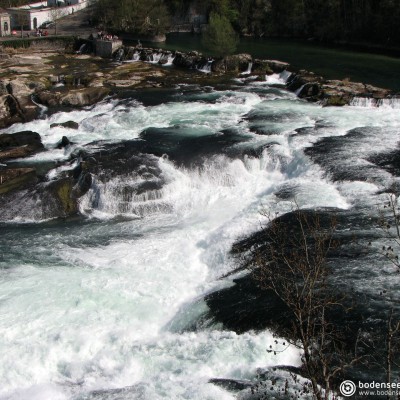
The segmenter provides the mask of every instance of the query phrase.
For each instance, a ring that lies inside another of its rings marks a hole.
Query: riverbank
[[[53,109],[64,107],[81,107],[95,104],[106,96],[137,88],[168,87],[184,80],[206,84],[243,75],[251,76],[255,79],[265,80],[268,75],[287,71],[286,79],[288,89],[294,91],[300,97],[312,101],[319,101],[326,105],[348,105],[357,97],[372,99],[378,106],[380,100],[391,98],[394,93],[389,90],[362,83],[355,83],[348,79],[338,80],[330,80],[314,73],[302,70],[282,61],[254,58],[249,54],[240,54],[219,59],[213,59],[195,51],[189,52],[168,51],[150,48],[123,47],[116,52],[115,62],[84,54],[74,54],[71,47],[66,52],[61,49],[64,45],[71,46],[71,40],[34,40],[29,43],[30,48],[5,50],[1,53],[0,65],[2,69],[0,76],[2,87],[2,100],[0,110],[2,117],[0,126],[4,127],[19,121],[29,121],[41,112],[40,104]]]

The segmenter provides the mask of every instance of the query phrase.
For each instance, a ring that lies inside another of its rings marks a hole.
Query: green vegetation
[[[94,21],[112,31],[136,33],[144,35],[156,35],[168,31],[174,20],[190,21],[190,15],[205,15],[210,19],[211,15],[219,15],[221,20],[228,20],[237,34],[261,36],[312,38],[319,41],[335,41],[366,42],[389,46],[400,46],[400,8],[397,1],[391,0],[236,0],[205,0],[201,2],[194,0],[122,0],[118,2],[111,2],[107,0],[97,0],[94,4]],[[29,3],[29,0],[0,0],[0,7],[4,8]]]
[[[0,7],[5,8],[14,7],[24,5],[32,2],[33,1],[25,0],[0,0]]]
[[[213,15],[219,15],[221,20],[228,20],[239,35],[311,38],[321,41],[345,41],[378,43],[382,45],[400,45],[400,8],[396,2],[392,0],[234,0],[206,0],[202,2],[191,0],[124,0],[117,3],[113,3],[106,0],[99,0],[96,4],[96,19],[106,27],[114,30],[141,33],[161,33],[167,31],[171,25],[172,15],[174,22],[178,19],[188,21],[191,13],[206,15],[209,19]]]
[[[117,3],[113,3],[107,0],[98,0],[95,4],[94,19],[98,24],[102,25],[105,29],[116,32],[123,32],[134,33],[151,36],[165,33],[170,22],[170,17],[164,0],[124,0]]]
[[[204,47],[210,50],[213,54],[218,55],[223,55],[223,56],[234,53],[236,49],[237,41],[237,35],[233,29],[231,24],[227,18],[219,14],[213,12],[210,16],[208,28],[203,35],[203,43]]]

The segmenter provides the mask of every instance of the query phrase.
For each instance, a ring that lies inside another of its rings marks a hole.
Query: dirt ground
[[[47,29],[48,35],[53,37],[56,33],[58,36],[78,36],[84,38],[88,38],[91,33],[97,33],[97,29],[93,26],[90,25],[91,14],[91,10],[92,9],[88,8],[83,10],[75,12],[75,13],[62,18],[57,21],[57,27],[53,26]],[[22,36],[26,37],[29,35],[31,37],[35,36],[35,31],[24,31]],[[8,41],[14,37],[0,37],[0,41]],[[21,36],[21,32],[17,30],[17,34],[14,38],[18,40]]]
[[[58,20],[57,25],[57,35],[69,35],[78,36],[86,38],[92,33],[96,33],[97,29],[93,26],[90,25],[91,14],[91,10],[92,9],[89,8],[79,11]],[[54,34],[55,29],[56,28],[52,27],[48,30],[50,34]]]

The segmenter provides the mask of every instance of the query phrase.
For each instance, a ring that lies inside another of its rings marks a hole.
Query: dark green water
[[[310,42],[276,39],[242,38],[237,49],[237,53],[245,52],[250,53],[256,58],[275,59],[288,62],[296,69],[306,69],[322,75],[329,79],[339,79],[348,78],[353,81],[363,82],[386,88],[390,88],[396,91],[400,91],[400,58],[341,49],[325,47]],[[166,43],[156,45],[162,48],[182,51],[197,50],[207,54],[206,50],[201,46],[201,36],[188,33],[169,34]]]

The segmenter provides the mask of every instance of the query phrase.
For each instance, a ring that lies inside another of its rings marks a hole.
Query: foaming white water
[[[213,60],[209,60],[208,62],[200,67],[197,68],[198,71],[209,74],[210,73],[212,72],[212,66]]]
[[[276,101],[268,97],[271,87],[254,94],[248,90],[202,93],[189,102],[171,103],[148,107],[136,102],[130,104],[106,102],[87,110],[56,114],[49,119],[56,123],[72,119],[80,123],[79,131],[50,128],[41,121],[11,128],[17,130],[43,128],[46,146],[52,146],[64,132],[77,143],[83,144],[96,139],[131,138],[147,127],[183,126],[188,137],[238,127],[250,140],[235,146],[241,156],[235,159],[222,155],[211,157],[198,168],[179,168],[163,157],[158,162],[164,182],[161,188],[139,194],[122,188],[134,189],[142,180],[133,177],[98,179],[79,204],[83,213],[96,217],[94,221],[77,226],[66,224],[56,229],[38,227],[32,234],[22,229],[15,238],[7,239],[12,245],[6,268],[0,270],[0,380],[0,399],[80,400],[120,398],[124,399],[231,400],[234,395],[208,383],[210,378],[252,378],[257,369],[278,364],[299,365],[299,351],[293,348],[275,356],[265,351],[274,339],[269,332],[238,335],[216,326],[191,332],[181,332],[207,308],[202,298],[203,294],[231,282],[215,280],[234,267],[228,253],[235,240],[258,229],[263,222],[259,212],[263,209],[281,213],[292,210],[294,198],[301,208],[331,207],[348,208],[358,201],[358,196],[372,196],[377,186],[374,182],[334,183],[304,155],[303,148],[326,136],[344,136],[350,129],[367,126],[380,129],[367,131],[361,140],[349,142],[337,162],[359,163],[373,150],[378,152],[395,146],[400,116],[391,109],[325,108],[293,99],[292,93]],[[248,132],[253,123],[265,128],[266,135]],[[257,157],[244,155],[240,151],[262,148]],[[253,110],[258,119],[246,121],[244,116]],[[109,390],[125,389],[111,397]]]
[[[247,75],[251,74],[252,70],[253,63],[251,62],[249,62],[248,65],[247,70],[241,73],[241,75]]]
[[[381,99],[367,98],[359,97],[355,97],[350,101],[350,106],[357,107],[361,107],[374,108],[379,107],[393,109],[400,109],[400,98],[395,98],[397,97],[391,98]]]
[[[30,399],[32,392],[42,389],[42,399],[52,399],[54,389],[59,390],[53,398],[69,398],[96,390],[145,385],[144,399],[233,399],[232,395],[208,383],[212,377],[250,378],[257,368],[278,364],[299,364],[299,352],[293,348],[271,358],[265,350],[273,340],[271,333],[237,335],[233,333],[212,329],[189,333],[172,333],[166,328],[182,307],[187,306],[184,318],[190,320],[191,302],[214,286],[213,280],[228,268],[224,257],[238,233],[254,230],[259,219],[258,210],[266,189],[285,177],[266,156],[264,160],[249,159],[245,163],[221,157],[197,170],[178,169],[168,160],[160,159],[160,167],[168,182],[162,190],[163,200],[172,206],[169,212],[150,213],[145,220],[126,222],[120,228],[132,232],[137,238],[96,246],[79,246],[79,236],[73,245],[58,243],[54,249],[59,259],[60,267],[16,266],[0,288],[4,306],[1,327],[4,334],[0,340],[0,350],[9,349],[1,365],[3,380],[0,398]],[[19,324],[23,321],[25,328],[22,333]]]
[[[137,138],[142,131],[149,127],[164,128],[176,126],[185,127],[196,127],[196,133],[212,134],[219,130],[232,126],[256,104],[263,100],[257,95],[249,92],[217,92],[221,99],[214,104],[209,104],[202,101],[188,103],[184,102],[173,102],[147,107],[135,101],[125,104],[110,99],[99,104],[94,107],[68,113],[62,112],[53,115],[47,119],[34,121],[24,124],[15,124],[1,132],[10,133],[26,130],[39,131],[44,144],[48,149],[52,149],[52,153],[40,153],[34,156],[37,161],[43,157],[63,158],[59,150],[54,150],[55,145],[61,140],[62,136],[67,136],[72,143],[83,144],[98,140],[128,140]],[[50,128],[50,124],[66,122],[70,120],[80,123],[78,130],[61,127]],[[66,153],[64,159],[70,155]]]
[[[303,85],[295,91],[295,93],[298,97],[304,88],[305,86],[305,85],[305,84]]]
[[[2,364],[4,378],[0,398],[28,399],[38,390],[44,400],[55,398],[72,398],[92,391],[144,385],[143,399],[233,399],[232,395],[208,383],[209,378],[218,377],[244,379],[252,377],[257,368],[280,364],[299,364],[299,352],[292,348],[272,358],[265,350],[274,340],[270,333],[237,335],[233,333],[212,329],[189,333],[175,333],[168,330],[171,321],[176,325],[186,325],[176,320],[177,316],[189,321],[198,314],[198,306],[190,304],[216,285],[214,280],[232,268],[227,254],[231,245],[239,236],[258,229],[260,222],[259,210],[265,207],[278,211],[274,193],[283,183],[292,181],[295,186],[305,184],[304,194],[298,198],[300,206],[321,205],[337,205],[335,197],[321,198],[322,187],[333,194],[335,187],[322,181],[317,186],[313,175],[315,192],[311,192],[312,182],[307,183],[307,175],[296,169],[297,162],[295,154],[287,153],[290,174],[283,172],[281,163],[265,151],[260,159],[248,157],[241,161],[219,156],[197,169],[181,169],[162,157],[159,162],[166,184],[155,198],[131,198],[132,204],[146,200],[150,204],[162,200],[170,209],[152,209],[140,219],[122,223],[120,229],[137,237],[136,239],[120,240],[97,246],[80,246],[81,234],[71,245],[52,239],[49,244],[59,259],[59,267],[16,266],[0,288],[7,311],[1,322],[5,334],[0,341],[1,350],[8,348],[8,355]],[[98,202],[98,210],[109,214],[122,212],[112,204],[122,201],[116,185],[106,184]]]
[[[351,100],[350,105],[350,106],[359,107],[367,107],[369,108],[378,106],[377,101],[376,99],[372,98],[359,97],[355,97]]]
[[[266,75],[266,79],[264,80],[270,84],[278,84],[282,85],[286,83],[288,78],[290,77],[291,73],[285,70],[284,71],[278,74],[277,73],[270,75]]]

